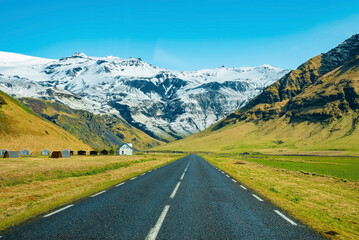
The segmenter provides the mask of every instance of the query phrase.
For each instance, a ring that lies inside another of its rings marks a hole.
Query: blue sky
[[[191,70],[223,66],[234,67],[268,64],[284,68],[295,68],[303,62],[319,53],[328,51],[350,36],[359,32],[359,0],[323,1],[307,0],[297,1],[291,0],[271,1],[239,0],[235,1],[225,0],[218,1],[206,0],[125,0],[79,1],[75,0],[49,1],[33,1],[0,0],[0,50],[48,58],[58,58],[71,55],[75,52],[81,51],[90,56],[98,56],[139,57],[148,62],[162,67],[179,70]]]

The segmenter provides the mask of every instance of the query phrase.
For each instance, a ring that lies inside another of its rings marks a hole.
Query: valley
[[[304,154],[341,155],[358,155],[359,149],[357,142],[359,136],[357,127],[358,105],[359,67],[358,63],[359,53],[359,33],[348,39],[327,53],[321,54],[307,61],[268,87],[245,106],[207,129],[182,140],[159,147],[158,150],[197,151],[210,152],[258,152],[270,154]]]
[[[268,203],[269,208],[278,208],[290,216],[287,221],[294,226],[298,225],[289,219],[294,218],[305,231],[315,240],[317,232],[328,239],[357,239],[359,229],[356,211],[358,207],[359,153],[359,135],[357,126],[359,110],[359,33],[326,53],[315,56],[291,71],[265,65],[257,67],[207,69],[198,71],[172,71],[163,69],[134,58],[122,59],[114,57],[96,58],[80,53],[59,60],[43,59],[1,52],[0,59],[11,56],[12,61],[0,63],[0,89],[8,91],[0,93],[0,148],[17,149],[28,148],[34,153],[30,156],[1,161],[0,196],[1,223],[0,230],[7,232],[13,226],[18,229],[36,224],[41,216],[46,217],[56,213],[43,214],[65,205],[72,207],[76,202],[83,204],[89,195],[95,197],[117,186],[122,186],[121,181],[131,181],[173,161],[180,167],[185,161],[187,166],[181,176],[180,181],[193,161],[191,182],[215,176],[222,182],[221,189],[242,190],[255,192],[240,200],[245,202],[254,200]],[[69,159],[54,159],[38,156],[40,151],[45,148],[57,149],[112,150],[126,142],[134,144],[135,156],[73,156]],[[147,177],[153,181],[158,178],[168,187],[170,183],[163,179],[171,179],[171,185],[175,178],[168,173],[179,170],[168,164],[167,168]],[[230,185],[212,171],[216,169],[236,185]],[[197,193],[206,201],[212,201],[207,192],[197,189]],[[138,190],[151,197],[147,186]],[[182,181],[173,189],[170,199],[175,195]],[[216,168],[210,170],[203,159]],[[273,217],[273,211],[266,211],[265,215]],[[235,199],[231,206],[238,211]],[[194,155],[182,156],[197,152],[201,157]],[[170,218],[168,225],[176,223]],[[186,187],[194,188],[193,182]],[[233,198],[227,195],[226,202]]]

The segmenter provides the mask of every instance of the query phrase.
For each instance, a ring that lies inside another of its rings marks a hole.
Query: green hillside
[[[68,149],[77,150],[81,149],[86,150],[90,150],[93,148],[58,126],[39,116],[28,108],[20,103],[15,99],[0,91],[0,149],[4,149],[19,151],[25,148],[29,149],[33,153],[38,154],[45,148],[52,150],[57,150]]]
[[[159,150],[197,151],[220,152],[244,152],[249,151],[267,153],[274,153],[331,154],[337,155],[348,154],[359,155],[359,133],[357,128],[359,109],[359,35],[355,35],[327,53],[316,56],[289,73],[275,83],[268,87],[258,96],[243,108],[237,111],[205,131],[176,142],[157,148]]]
[[[112,149],[123,143],[131,142],[136,149],[144,149],[159,145],[161,142],[154,139],[126,122],[125,120],[118,116],[112,115],[96,115],[84,110],[78,110],[72,109],[60,103],[30,98],[23,98],[19,100],[27,106],[40,115],[59,126],[90,145],[96,149]]]

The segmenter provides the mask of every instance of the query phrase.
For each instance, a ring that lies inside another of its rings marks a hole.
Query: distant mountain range
[[[229,68],[224,67],[194,71],[173,71],[154,66],[136,58],[123,59],[115,57],[89,57],[82,53],[77,53],[69,57],[65,57],[57,60],[38,58],[12,53],[0,52],[0,89],[12,96],[19,97],[29,97],[39,99],[56,101],[74,109],[82,109],[98,115],[110,115],[114,118],[123,119],[133,126],[160,140],[169,141],[179,139],[206,129],[216,122],[244,105],[251,99],[257,95],[266,87],[290,71],[266,65],[255,67]],[[37,109],[39,113],[45,114],[46,110]]]
[[[177,142],[162,147],[163,149],[182,150],[238,152],[253,151],[283,153],[294,152],[319,151],[336,152],[340,154],[344,152],[355,154],[359,151],[359,130],[357,126],[359,121],[359,34],[356,34],[328,52],[314,57],[301,65],[297,69],[290,72],[273,84],[265,88],[263,92],[257,96],[246,105],[203,132],[199,133]]]

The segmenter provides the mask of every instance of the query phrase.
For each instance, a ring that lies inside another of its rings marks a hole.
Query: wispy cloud
[[[169,68],[176,70],[183,70],[187,68],[188,68],[188,64],[183,60],[166,50],[158,46],[156,46],[154,50],[153,57],[153,63],[159,66]]]

